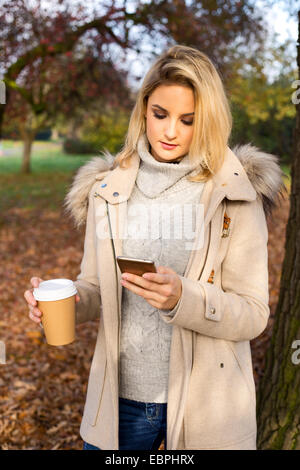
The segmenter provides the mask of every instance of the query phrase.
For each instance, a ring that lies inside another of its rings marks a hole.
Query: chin
[[[166,162],[178,161],[178,162],[184,157],[179,155],[175,156],[174,155],[173,153],[172,156],[170,152],[170,155],[167,150],[166,153],[162,155],[160,152],[161,152],[161,148],[157,149],[153,146],[149,145],[151,146],[150,152],[152,155],[157,161]],[[156,157],[153,156],[152,150],[154,150]]]

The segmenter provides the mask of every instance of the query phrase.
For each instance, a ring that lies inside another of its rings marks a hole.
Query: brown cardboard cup
[[[40,283],[38,288],[34,289],[33,294],[37,301],[37,306],[42,313],[42,324],[45,332],[46,340],[49,345],[58,346],[70,344],[75,340],[75,296],[77,292],[76,288],[72,281],[65,279],[54,279],[49,281],[44,281]]]

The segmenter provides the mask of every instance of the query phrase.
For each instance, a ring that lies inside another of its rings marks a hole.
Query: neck
[[[175,184],[193,171],[198,165],[190,162],[188,154],[182,157],[180,161],[166,162],[167,161],[160,162],[155,159],[150,152],[150,146],[145,132],[140,138],[138,142],[137,150],[140,157],[140,165],[136,181],[138,187],[147,197],[155,197]],[[172,165],[169,163],[175,163]]]

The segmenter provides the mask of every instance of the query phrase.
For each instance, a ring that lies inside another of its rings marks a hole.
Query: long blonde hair
[[[145,117],[148,98],[157,87],[163,84],[176,84],[192,88],[194,95],[195,109],[193,135],[189,151],[190,162],[199,162],[200,169],[194,176],[188,175],[189,181],[206,181],[222,166],[232,127],[232,116],[222,81],[215,67],[207,55],[194,48],[176,44],[160,55],[145,76],[142,84],[137,94],[137,99],[130,118],[128,129],[122,149],[116,156],[113,167],[128,168],[133,153],[137,151],[137,143],[141,135],[146,132],[146,122]]]

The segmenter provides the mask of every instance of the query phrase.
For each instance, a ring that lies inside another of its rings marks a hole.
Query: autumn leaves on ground
[[[76,342],[68,346],[54,347],[47,345],[41,329],[28,318],[28,310],[23,294],[25,290],[31,287],[30,278],[35,275],[45,279],[60,277],[75,279],[79,271],[83,247],[84,227],[78,232],[74,227],[72,220],[65,215],[60,204],[56,210],[49,203],[55,199],[55,175],[48,178],[47,186],[50,191],[48,208],[44,203],[39,206],[39,197],[35,198],[34,204],[23,207],[21,194],[13,196],[19,197],[19,203],[0,206],[0,338],[6,345],[6,364],[0,364],[0,449],[82,449],[82,443],[79,430],[85,398],[89,371],[97,333],[97,321],[76,326]],[[275,309],[278,297],[281,268],[284,255],[285,232],[290,202],[286,199],[274,213],[272,219],[268,220],[269,232],[269,279],[271,315],[268,326],[260,337],[251,342],[253,357],[254,376],[257,384],[264,368],[264,358],[272,330]],[[6,178],[1,175],[0,182],[1,191],[5,192]],[[70,175],[66,175],[65,184],[66,190],[71,180]],[[32,175],[29,180],[35,181]]]

